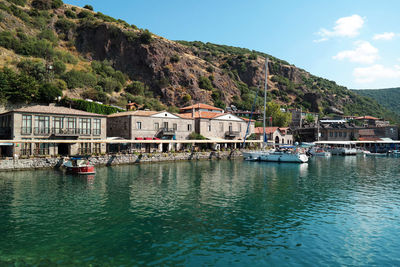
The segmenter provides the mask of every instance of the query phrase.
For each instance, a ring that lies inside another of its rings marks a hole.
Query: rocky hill
[[[145,30],[95,11],[90,5],[83,8],[63,4],[61,0],[0,0],[0,91],[0,98],[5,102],[49,102],[59,95],[75,98],[88,98],[105,103],[123,106],[129,101],[136,102],[144,108],[172,110],[192,102],[203,102],[222,107],[233,104],[242,109],[250,109],[259,86],[263,87],[265,74],[264,65],[266,54],[241,48],[199,42],[171,41]],[[398,120],[398,116],[389,112],[372,99],[361,96],[333,82],[313,75],[282,60],[269,55],[269,98],[284,106],[297,107],[324,114],[339,113],[358,115],[366,114]],[[259,97],[258,106],[263,105]],[[257,94],[263,95],[262,90]]]

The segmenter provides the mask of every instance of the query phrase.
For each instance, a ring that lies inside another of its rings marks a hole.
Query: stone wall
[[[178,153],[159,153],[137,154],[117,155],[95,156],[90,158],[91,164],[98,166],[110,166],[124,164],[150,163],[155,162],[175,161],[192,160],[207,160],[240,158],[242,155],[240,151],[225,151],[221,152],[210,152]],[[55,168],[61,166],[64,158],[36,158],[34,159],[15,159],[17,160],[10,159],[0,160],[0,171],[28,170],[35,169]]]

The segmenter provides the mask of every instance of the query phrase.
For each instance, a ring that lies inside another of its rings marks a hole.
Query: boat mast
[[[266,110],[267,94],[268,84],[267,86],[268,72],[268,57],[266,57],[265,64],[265,78],[264,95],[264,104],[263,121],[263,141],[266,145],[267,141],[267,138],[265,129],[266,125]]]

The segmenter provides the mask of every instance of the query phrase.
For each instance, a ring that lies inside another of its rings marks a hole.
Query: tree
[[[307,114],[305,117],[305,121],[309,123],[310,124],[314,122],[315,120],[313,115],[311,114]]]
[[[94,6],[89,5],[85,5],[84,8],[92,11],[94,10],[93,7]]]
[[[281,108],[279,104],[273,102],[269,102],[267,103],[266,112],[266,117],[272,117],[272,123],[274,126],[283,127],[288,126],[291,120],[291,113],[286,113],[281,111]]]
[[[131,94],[136,95],[138,95],[143,96],[145,93],[146,87],[143,82],[137,81],[133,81],[132,84],[128,85],[125,90],[126,91]]]
[[[57,97],[62,96],[62,92],[56,85],[48,83],[46,83],[39,87],[39,100],[45,103],[49,103],[54,101]]]

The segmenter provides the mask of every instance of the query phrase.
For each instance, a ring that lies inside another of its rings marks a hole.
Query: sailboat
[[[286,151],[281,151],[273,149],[269,150],[258,151],[242,152],[245,160],[252,160],[272,162],[281,162],[300,163],[304,163],[308,162],[308,156],[304,153],[300,152],[298,148],[294,149],[296,150],[291,151],[285,150]],[[263,143],[265,148],[267,141],[267,136],[265,131],[266,125],[265,119],[266,115],[267,90],[268,86],[267,84],[268,78],[268,56],[265,62],[265,76],[264,97],[264,101],[263,124]]]

